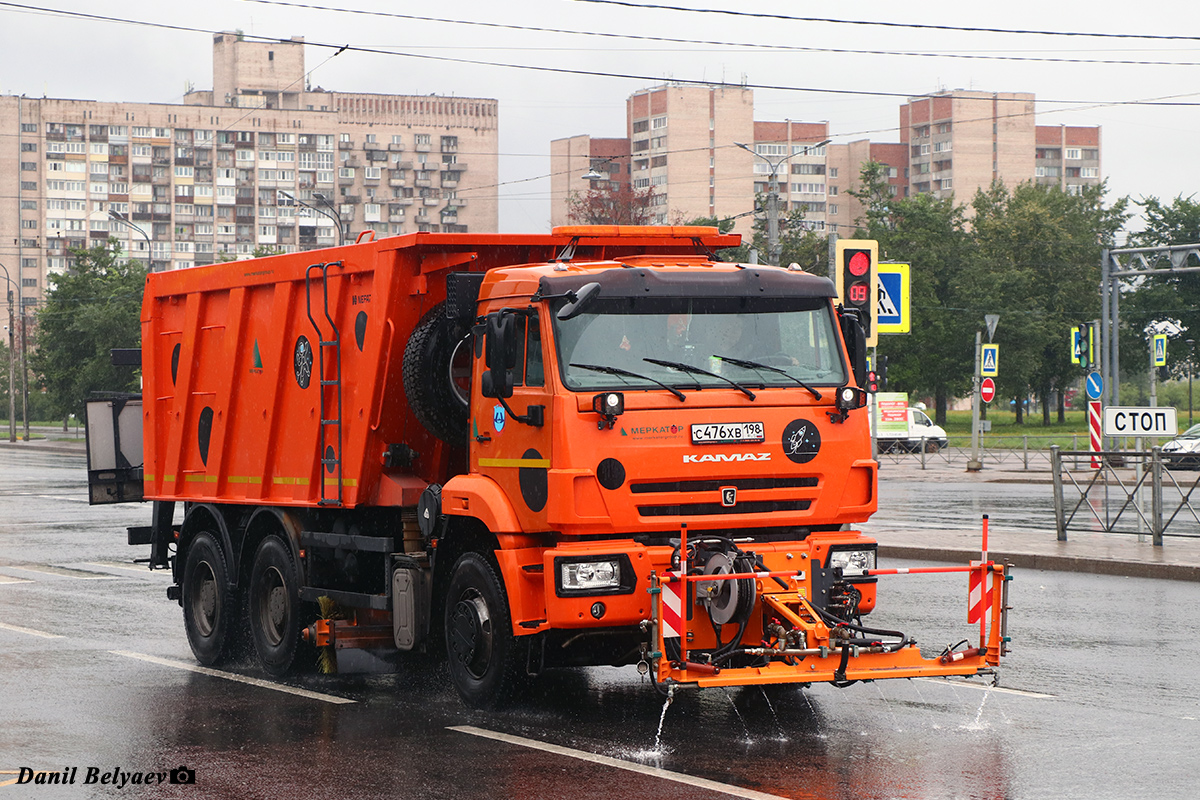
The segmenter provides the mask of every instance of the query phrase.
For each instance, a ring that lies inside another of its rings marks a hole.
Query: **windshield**
[[[640,387],[653,390],[655,381],[684,389],[728,387],[730,380],[749,386],[796,386],[798,381],[808,385],[842,385],[847,381],[831,309],[827,300],[814,298],[763,299],[748,307],[744,299],[657,298],[623,298],[596,302],[588,311],[564,322],[553,316],[560,371],[566,387],[580,391]],[[688,372],[660,363],[647,362],[647,358],[700,368],[716,375]],[[618,368],[620,375],[573,365]]]
[[[1195,425],[1188,429],[1177,438],[1192,439],[1200,438],[1200,425]]]

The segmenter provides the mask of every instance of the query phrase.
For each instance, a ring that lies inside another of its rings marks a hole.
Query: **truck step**
[[[389,553],[395,552],[395,541],[393,537],[380,537],[313,531],[302,531],[300,535],[300,545],[306,547],[315,547],[338,548],[346,550]]]

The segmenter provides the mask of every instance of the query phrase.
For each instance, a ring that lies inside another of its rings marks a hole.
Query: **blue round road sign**
[[[1099,400],[1103,392],[1103,388],[1104,384],[1102,376],[1097,372],[1091,372],[1088,376],[1086,382],[1086,389],[1089,399],[1093,400]]]

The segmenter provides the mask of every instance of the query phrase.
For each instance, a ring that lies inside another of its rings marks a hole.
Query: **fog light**
[[[598,620],[605,616],[606,608],[603,602],[595,602],[591,607],[591,615]]]
[[[620,586],[621,575],[619,560],[612,560],[566,563],[561,564],[561,588],[568,591],[586,591],[616,588]]]
[[[841,569],[843,576],[863,576],[867,571],[876,568],[876,551],[872,549],[864,549],[860,550],[836,550],[830,552],[828,562],[829,569]]]
[[[854,387],[845,386],[839,389],[837,393],[835,405],[840,410],[849,410],[858,408],[865,405],[866,397],[866,393],[861,390]]]

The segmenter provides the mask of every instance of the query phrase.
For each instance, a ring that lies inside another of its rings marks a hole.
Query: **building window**
[[[1084,178],[1098,178],[1098,168],[1094,167],[1084,167],[1080,169],[1080,176]]]
[[[1066,159],[1071,160],[1077,160],[1081,159],[1081,148],[1066,148],[1065,153]]]

